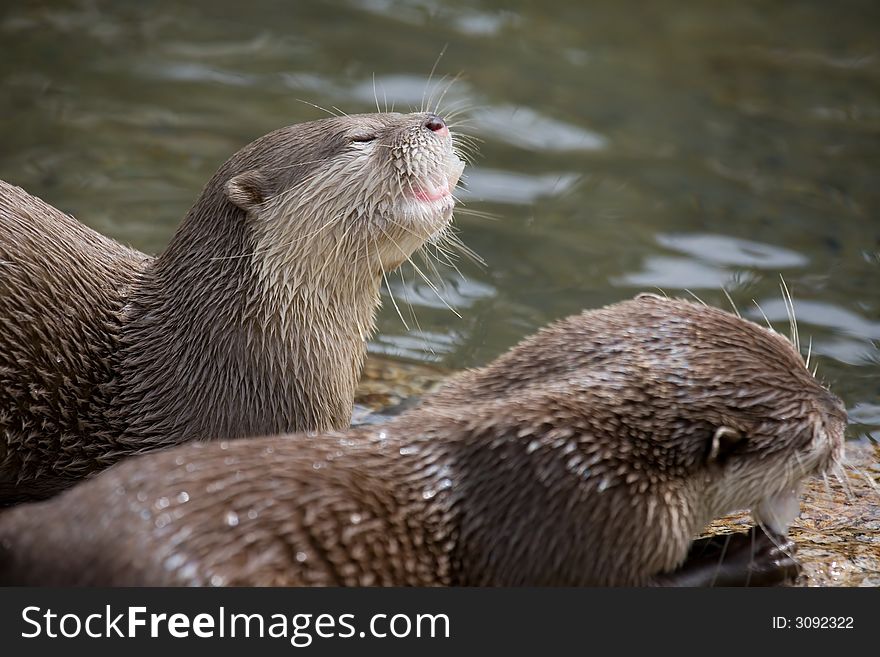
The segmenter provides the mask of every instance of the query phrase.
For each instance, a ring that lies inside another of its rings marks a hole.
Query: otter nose
[[[442,136],[448,135],[449,133],[447,126],[441,117],[431,114],[424,124],[425,128],[433,132]]]

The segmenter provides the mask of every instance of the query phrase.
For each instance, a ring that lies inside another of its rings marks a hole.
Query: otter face
[[[455,152],[452,135],[441,117],[428,113],[403,114],[386,113],[343,116],[291,126],[261,138],[241,152],[224,187],[228,199],[248,212],[257,240],[257,252],[268,256],[277,271],[320,257],[322,268],[338,273],[338,267],[322,267],[331,259],[339,259],[349,271],[364,267],[372,273],[394,269],[430,238],[435,237],[449,225],[454,205],[453,192],[465,165]]]
[[[808,370],[803,359],[788,339],[770,330],[715,309],[694,307],[680,312],[687,321],[687,339],[681,339],[689,369],[674,372],[684,386],[680,415],[688,417],[695,430],[688,447],[698,455],[701,449],[705,472],[701,502],[708,520],[742,508],[751,510],[757,523],[776,534],[785,535],[792,520],[797,516],[800,482],[807,476],[823,473],[838,465],[842,459],[847,415],[842,401],[822,386]]]
[[[762,372],[755,368],[751,376],[744,375],[736,387],[743,394],[730,397],[723,424],[716,429],[709,451],[709,468],[722,476],[714,478],[706,497],[713,507],[712,516],[749,508],[757,524],[778,535],[784,536],[793,520],[799,515],[800,484],[805,477],[826,472],[841,464],[844,450],[844,436],[847,420],[846,410],[841,400],[821,386],[805,366],[804,361],[787,339],[766,329],[755,326],[753,341],[754,352],[740,348],[743,363],[763,364]],[[776,351],[760,349],[766,345]]]

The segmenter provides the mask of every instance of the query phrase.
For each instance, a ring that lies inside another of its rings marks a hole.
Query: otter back
[[[123,429],[106,425],[107,403],[113,395],[121,310],[131,286],[150,259],[105,237],[22,190],[0,180],[0,437],[0,500],[12,501],[18,497],[41,496],[41,475],[60,467],[71,481],[94,469],[93,460],[102,456],[92,449]],[[61,440],[60,450],[53,444],[55,435]],[[82,441],[84,434],[93,436],[94,441]]]

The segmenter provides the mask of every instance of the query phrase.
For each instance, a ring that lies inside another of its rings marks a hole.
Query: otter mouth
[[[411,185],[399,202],[398,209],[405,216],[422,218],[428,224],[440,219],[444,225],[450,218],[455,205],[453,193],[464,169],[465,163],[451,150],[446,157],[438,172],[432,176],[426,176]]]
[[[790,488],[767,497],[760,501],[752,510],[752,516],[757,524],[780,536],[786,536],[792,523],[800,514],[800,485],[798,484]]]
[[[844,458],[845,443],[843,437],[846,425],[845,409],[841,411],[842,403],[835,398],[834,417],[814,417],[812,438],[808,448],[796,458],[800,471],[791,474],[799,475],[798,479],[789,483],[786,487],[762,499],[750,511],[756,523],[781,536],[786,536],[791,524],[800,514],[800,502],[802,482],[806,477],[827,473],[839,467]]]
[[[425,203],[433,203],[437,201],[451,196],[451,192],[449,188],[449,184],[446,183],[441,186],[430,186],[420,187],[415,190],[413,196],[416,200]]]
[[[451,197],[466,164],[456,155],[450,151],[446,158],[441,170],[436,177],[426,179],[413,186],[410,196],[417,201],[427,204],[432,204]]]

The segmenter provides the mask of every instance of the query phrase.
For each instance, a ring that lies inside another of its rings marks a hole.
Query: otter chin
[[[232,156],[209,181],[164,251],[152,258],[101,235],[17,187],[0,182],[0,504],[48,496],[127,455],[185,442],[300,431],[325,431],[348,426],[367,337],[373,332],[382,276],[449,227],[454,206],[453,192],[464,167],[443,118],[430,113],[348,115],[289,126],[261,137]]]
[[[316,436],[303,434],[187,445],[129,459],[53,499],[0,513],[0,583],[38,585],[329,585],[612,586],[774,584],[797,572],[791,542],[776,531],[791,519],[790,495],[804,478],[828,470],[842,459],[846,414],[842,403],[814,378],[793,346],[783,336],[725,312],[684,301],[648,295],[559,321],[527,339],[485,367],[457,375],[418,406],[387,423]],[[751,509],[767,527],[722,539],[694,540],[711,520],[736,509]]]

